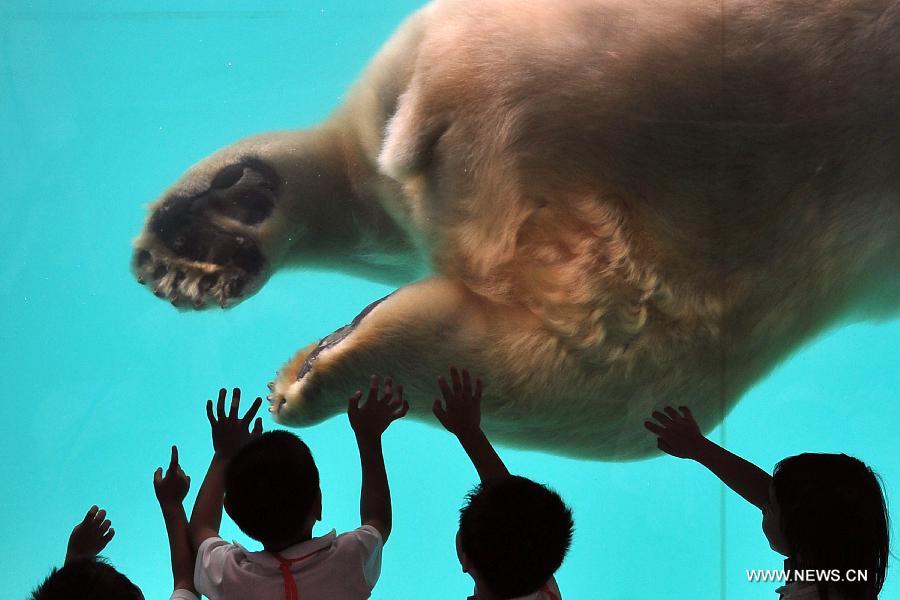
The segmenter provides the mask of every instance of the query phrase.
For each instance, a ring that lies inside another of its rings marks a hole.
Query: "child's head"
[[[462,565],[479,583],[500,598],[512,598],[532,593],[540,589],[560,566],[569,548],[574,528],[571,510],[567,507],[558,494],[544,486],[518,475],[484,481],[468,494],[466,503],[461,510],[457,545]]]
[[[93,557],[68,561],[61,569],[54,568],[51,573],[32,593],[31,600],[69,600],[76,597],[85,600],[145,600],[142,592],[124,575],[118,571],[102,558]]]
[[[881,486],[875,473],[861,461],[843,454],[822,454],[806,453],[781,460],[775,468],[769,506],[764,517],[763,527],[773,548],[789,557],[799,569],[837,569],[843,572],[866,569],[868,581],[832,584],[848,598],[875,598],[883,585],[889,548],[888,516]]]
[[[293,543],[311,531],[313,525],[321,516],[321,499],[318,471],[308,446],[295,435],[289,432],[278,430],[265,433],[242,448],[229,463],[225,475],[225,510],[244,533],[262,543],[267,548]]]

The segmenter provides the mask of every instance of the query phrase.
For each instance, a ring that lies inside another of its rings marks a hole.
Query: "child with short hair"
[[[356,438],[361,460],[360,528],[337,536],[335,531],[320,537],[312,537],[313,525],[321,519],[322,505],[318,471],[308,447],[296,435],[285,431],[262,432],[262,421],[257,418],[252,430],[248,429],[262,402],[258,397],[243,418],[238,417],[240,390],[234,389],[229,414],[224,413],[225,389],[220,390],[215,417],[211,400],[206,407],[212,431],[214,455],[196,501],[190,523],[191,540],[198,549],[194,578],[198,592],[212,599],[271,599],[326,598],[333,600],[368,598],[380,574],[381,550],[391,531],[391,502],[380,438],[391,422],[404,416],[409,408],[398,384],[395,397],[392,379],[387,378],[379,398],[379,378],[372,375],[367,401],[360,407],[360,390],[349,401],[348,416]],[[225,542],[218,535],[223,506],[240,530],[263,545],[261,552],[250,552],[238,544]]]
[[[116,534],[105,511],[95,505],[90,508],[82,521],[74,527],[69,539],[64,565],[61,569],[54,568],[49,576],[32,593],[31,600],[70,600],[76,597],[83,600],[143,600],[144,596],[139,588],[105,559],[98,556]],[[192,579],[194,555],[187,536],[187,522],[182,503],[189,489],[190,479],[179,466],[177,448],[173,445],[169,468],[164,474],[161,467],[154,474],[154,489],[163,514],[169,541],[174,582],[174,590],[169,600],[197,600]]]
[[[437,378],[444,401],[434,400],[433,412],[444,427],[456,436],[478,472],[482,482],[466,496],[466,503],[460,511],[460,523],[456,539],[458,556],[463,569],[475,581],[475,593],[469,600],[561,600],[561,595],[553,575],[561,565],[571,543],[574,527],[571,511],[556,492],[527,478],[511,475],[480,427],[482,383],[478,378],[473,385],[469,372],[463,368],[461,375],[454,366],[450,370],[452,386],[442,377]]]
[[[86,512],[84,519],[74,527],[69,538],[63,568],[53,568],[49,576],[33,590],[31,600],[67,600],[76,595],[87,600],[113,599],[118,600],[144,600],[141,591],[124,575],[118,571],[105,559],[98,556],[112,539],[115,532],[106,516],[106,511],[94,505]]]
[[[813,582],[792,579],[777,590],[782,600],[875,600],[883,587],[889,551],[888,516],[883,492],[876,474],[860,460],[843,454],[806,453],[786,458],[776,464],[773,477],[753,464],[717,445],[702,434],[688,407],[681,406],[677,412],[672,406],[652,413],[654,421],[645,421],[645,427],[657,436],[660,450],[676,457],[694,460],[705,466],[731,488],[763,512],[763,530],[773,550],[785,556],[785,571],[791,575],[798,571],[828,572],[828,576]],[[866,580],[856,577],[858,569],[866,572]]]

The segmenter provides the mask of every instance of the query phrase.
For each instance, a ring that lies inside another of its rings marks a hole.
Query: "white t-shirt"
[[[368,598],[380,574],[383,541],[380,533],[373,526],[365,525],[357,529],[337,536],[334,530],[327,534],[292,546],[279,553],[286,560],[303,558],[289,567],[301,599],[354,600]],[[281,600],[285,598],[285,585],[279,561],[269,551],[251,552],[236,543],[228,543],[216,536],[204,541],[198,550],[194,576],[195,587],[199,593],[213,600],[244,600],[251,598],[262,600]]]
[[[175,589],[170,597],[170,600],[200,600],[195,594],[188,590],[182,589]]]
[[[512,600],[561,600],[562,596],[555,580],[552,576],[551,579],[539,590],[529,595],[518,597]],[[477,593],[471,597],[467,600],[477,600]]]

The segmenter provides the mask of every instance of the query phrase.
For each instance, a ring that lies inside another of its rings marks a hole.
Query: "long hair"
[[[798,569],[839,570],[841,581],[818,581],[818,590],[822,600],[828,600],[829,587],[853,600],[875,600],[883,585],[889,553],[889,527],[885,498],[878,476],[862,461],[844,454],[806,453],[784,459],[776,465],[774,473],[774,489],[781,515],[780,526],[787,540],[789,557]],[[858,571],[865,571],[866,581],[849,581],[848,571],[854,579]]]

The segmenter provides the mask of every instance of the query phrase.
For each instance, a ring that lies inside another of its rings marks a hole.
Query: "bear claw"
[[[213,304],[226,308],[235,304],[245,297],[252,280],[250,274],[233,265],[224,266],[207,263],[192,263],[176,256],[169,256],[167,249],[155,250],[140,248],[135,251],[133,266],[134,275],[139,284],[149,286],[151,292],[159,298],[167,300],[177,308],[184,309],[202,309]]]
[[[282,395],[273,393],[266,396],[270,404],[269,409],[268,409],[270,413],[278,413],[281,409],[286,403],[286,399]]]

